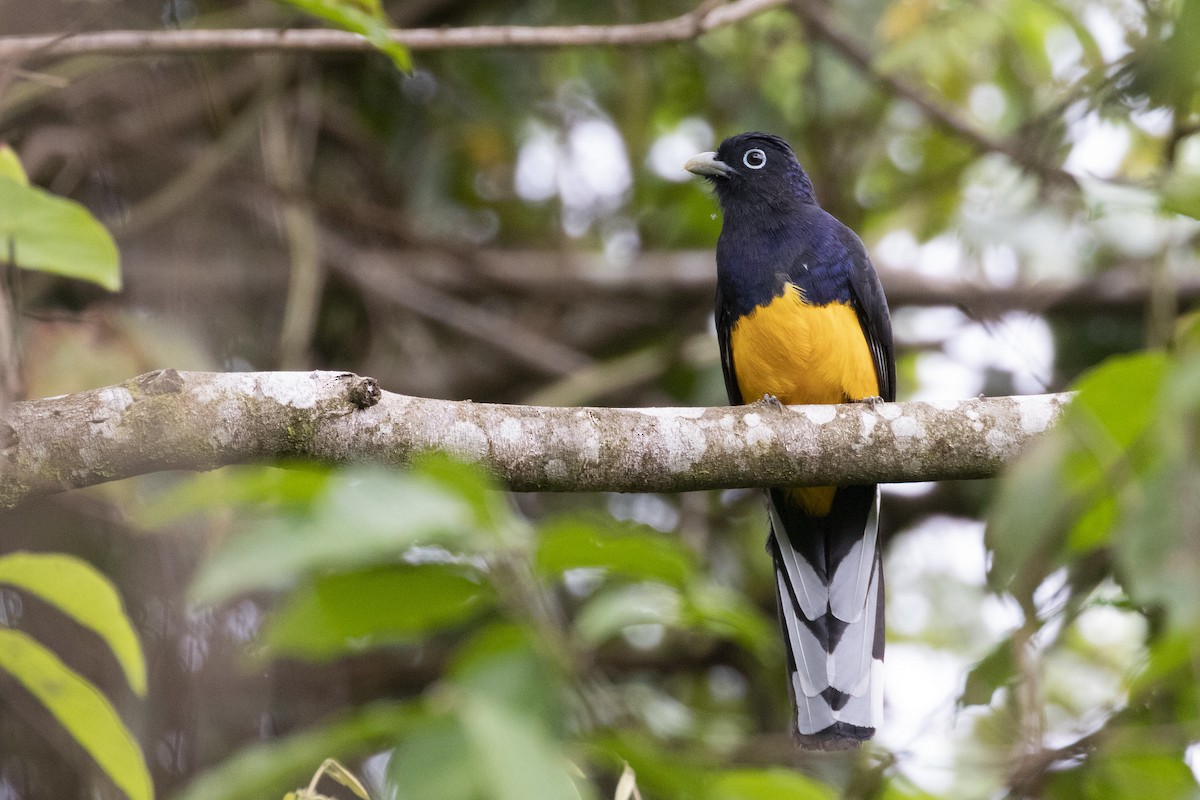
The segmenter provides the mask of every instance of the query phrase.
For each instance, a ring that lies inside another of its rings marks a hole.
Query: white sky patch
[[[1164,137],[1169,134],[1173,126],[1174,118],[1173,109],[1161,107],[1136,110],[1131,112],[1130,119],[1136,126],[1149,135],[1156,137]]]
[[[956,236],[952,234],[940,234],[919,247],[916,268],[919,273],[932,277],[953,277],[960,273],[962,265],[963,248]]]
[[[515,175],[515,187],[519,197],[528,202],[538,202],[547,200],[557,195],[557,175],[560,161],[558,146],[553,131],[541,126],[535,126],[518,152]]]
[[[1117,174],[1128,152],[1131,142],[1131,134],[1126,124],[1102,119],[1099,114],[1093,112],[1068,126],[1067,138],[1074,143],[1063,168],[1072,175],[1081,176],[1089,175],[1101,178],[1110,178]]]
[[[992,83],[985,83],[974,86],[969,95],[969,107],[978,120],[988,126],[994,126],[1001,121],[1007,108],[1007,102],[1003,91],[996,85]]]
[[[956,741],[941,733],[952,728],[959,685],[968,663],[964,658],[947,652],[907,643],[895,643],[888,646],[885,676],[885,721],[876,734],[880,743],[894,751],[907,753],[901,769],[913,782],[927,791],[939,794],[951,790],[954,774],[949,766],[954,763]]]
[[[563,228],[569,235],[580,236],[587,232],[595,221],[619,209],[625,202],[632,184],[632,172],[623,138],[610,120],[595,115],[572,122],[563,132],[534,123],[518,153],[514,179],[517,194],[528,202],[540,202],[559,196],[563,206]]]
[[[1083,7],[1082,16],[1084,25],[1092,36],[1100,50],[1105,63],[1111,64],[1129,53],[1131,49],[1126,41],[1126,32],[1108,7],[1098,4],[1088,4]]]
[[[915,236],[908,229],[897,229],[889,232],[880,239],[874,249],[873,256],[881,266],[897,269],[911,269],[915,264],[920,246]]]
[[[1051,65],[1051,71],[1054,78],[1064,82],[1072,82],[1082,77],[1085,71],[1082,66],[1084,50],[1073,31],[1067,25],[1059,25],[1052,28],[1046,32],[1044,43],[1045,50]]]
[[[916,358],[916,372],[918,385],[909,397],[914,400],[932,400],[959,399],[978,396],[982,391],[985,382],[983,372],[976,366],[966,365],[940,352],[920,353]]]
[[[1054,359],[1054,345],[1052,332],[1044,318],[1023,312],[1011,312],[988,324],[971,323],[945,342],[945,352],[960,363],[981,370],[989,368],[1011,373],[1015,391],[1020,394],[1031,394],[1045,391],[1051,378]]]
[[[672,130],[656,139],[652,145],[647,157],[647,166],[658,176],[671,182],[685,182],[694,177],[682,168],[685,161],[700,152],[712,149],[714,133],[711,127],[705,120],[693,117],[684,119]]]

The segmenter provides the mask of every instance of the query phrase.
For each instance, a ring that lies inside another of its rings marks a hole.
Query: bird
[[[786,405],[894,401],[897,374],[890,317],[882,285],[858,235],[818,205],[812,182],[784,138],[761,132],[746,132],[726,138],[716,149],[690,158],[683,167],[711,183],[723,215],[716,252],[717,276],[715,318],[722,370],[730,404],[761,402]],[[795,739],[806,750],[854,749],[873,736],[882,718],[884,627],[882,560],[878,526],[879,494],[877,485],[767,488],[770,529],[767,547],[774,560],[777,608],[786,646]]]

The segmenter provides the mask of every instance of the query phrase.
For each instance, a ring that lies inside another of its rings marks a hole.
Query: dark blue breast
[[[726,219],[717,247],[718,284],[726,307],[735,319],[783,294],[785,284],[790,282],[800,287],[809,304],[822,305],[851,301],[850,274],[866,257],[861,243],[851,231],[819,207],[811,205],[778,220],[759,218]]]

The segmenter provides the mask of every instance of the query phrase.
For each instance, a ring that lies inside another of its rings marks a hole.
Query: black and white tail
[[[767,495],[773,532],[767,544],[774,558],[780,621],[788,647],[791,694],[794,702],[796,734],[802,746],[815,749],[849,749],[872,737],[882,715],[884,628],[882,563],[878,527],[879,494],[876,485],[838,487],[829,514],[815,517],[790,500],[787,490],[770,490]]]

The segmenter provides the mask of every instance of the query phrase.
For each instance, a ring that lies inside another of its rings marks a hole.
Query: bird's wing
[[[848,242],[848,252],[852,262],[849,272],[851,299],[870,350],[879,386],[879,396],[886,401],[895,401],[896,389],[896,375],[894,346],[889,311],[880,280],[861,242],[855,234],[846,228],[845,232],[852,241]]]
[[[733,312],[726,304],[718,284],[715,303],[715,322],[719,346],[722,369],[728,398],[731,405],[743,404],[742,394],[737,384],[736,374],[734,370],[733,355],[731,341],[731,331],[733,323]]]

